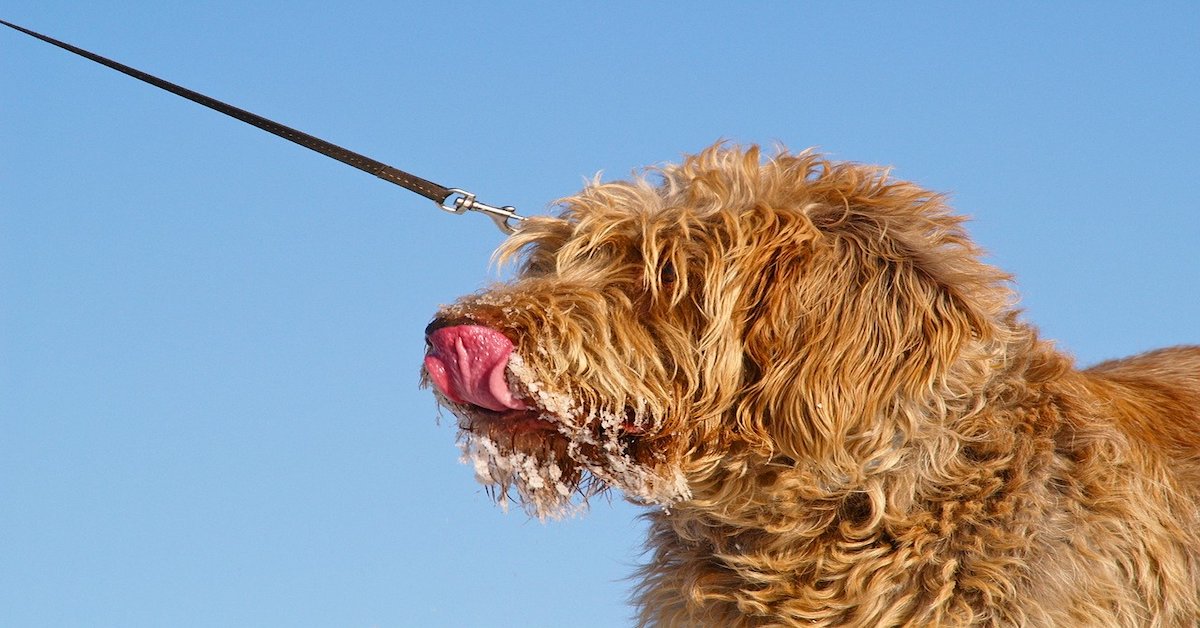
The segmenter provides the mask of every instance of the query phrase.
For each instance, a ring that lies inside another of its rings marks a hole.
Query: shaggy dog
[[[539,518],[572,512],[595,492],[614,486],[635,502],[659,506],[649,513],[648,562],[641,568],[635,596],[643,626],[1200,626],[1200,348],[1174,348],[1080,370],[1018,316],[1007,275],[987,265],[941,197],[868,166],[831,162],[809,152],[763,158],[757,150],[718,146],[628,182],[595,183],[563,202],[560,216],[531,218],[501,247],[500,258],[521,260],[515,279],[444,307],[428,329],[424,380],[458,418],[464,455],[502,503],[515,498]]]

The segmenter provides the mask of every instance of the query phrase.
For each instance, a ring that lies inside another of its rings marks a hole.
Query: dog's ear
[[[999,333],[999,322],[1010,298],[1004,275],[979,260],[979,252],[958,225],[961,221],[944,212],[927,212],[901,220],[876,212],[841,212],[837,224],[813,224],[818,235],[800,246],[776,248],[747,293],[744,347],[746,392],[737,408],[737,424],[748,439],[797,460],[841,458],[840,464],[862,464],[865,451],[877,451],[917,428],[913,409],[953,388],[952,369],[970,342],[987,342]]]

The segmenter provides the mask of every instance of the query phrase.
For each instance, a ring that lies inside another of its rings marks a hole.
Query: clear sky
[[[634,505],[600,500],[584,518],[546,525],[495,508],[457,457],[451,419],[438,422],[431,394],[417,388],[423,328],[438,305],[487,284],[489,254],[502,237],[485,218],[444,216],[418,196],[5,28],[0,33],[0,626],[619,626],[629,624],[626,577],[637,562],[644,529]],[[698,150],[718,139],[823,149],[838,158],[894,165],[896,175],[950,194],[995,263],[1016,274],[1027,316],[1084,364],[1166,345],[1200,342],[1200,4],[1194,3],[428,3],[204,2],[8,0],[0,17],[80,45],[443,183],[536,214],[601,170],[609,179]]]

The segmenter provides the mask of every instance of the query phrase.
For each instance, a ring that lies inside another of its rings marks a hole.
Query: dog
[[[612,487],[650,508],[646,563],[637,571],[634,597],[641,626],[1200,626],[1200,346],[1166,349],[1081,370],[1019,316],[1009,276],[986,263],[943,198],[876,167],[831,161],[814,152],[764,154],[757,148],[718,144],[673,165],[650,169],[625,182],[594,183],[562,202],[559,216],[530,218],[500,247],[499,260],[517,263],[515,278],[443,307],[428,327],[423,381],[457,418],[464,457],[502,505],[515,501],[539,519],[576,513],[590,496]]]

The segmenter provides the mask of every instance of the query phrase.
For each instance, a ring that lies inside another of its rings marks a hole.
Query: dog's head
[[[540,516],[569,510],[573,497],[616,485],[634,500],[665,505],[726,489],[718,478],[747,475],[766,465],[838,469],[838,474],[879,471],[932,405],[952,403],[972,374],[960,358],[968,348],[985,346],[999,334],[1012,300],[1003,275],[979,261],[979,253],[939,197],[909,183],[890,181],[884,169],[830,162],[813,153],[782,153],[764,160],[758,150],[718,146],[628,182],[598,183],[563,201],[560,216],[531,218],[500,248],[500,259],[520,261],[515,279],[444,308],[429,327],[424,379],[459,420],[462,443],[482,482],[495,485],[502,500],[514,489],[529,510]]]

